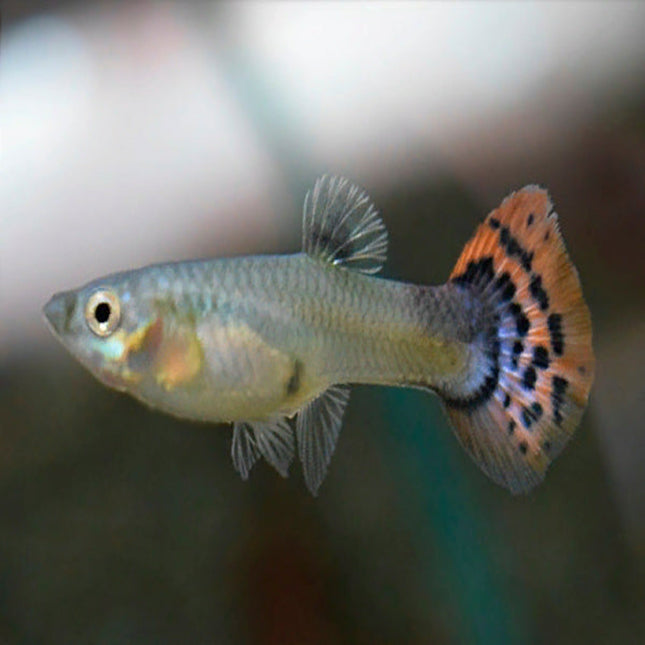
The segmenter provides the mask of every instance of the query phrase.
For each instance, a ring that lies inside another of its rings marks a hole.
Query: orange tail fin
[[[448,412],[461,443],[486,474],[515,493],[526,492],[543,480],[548,465],[561,451],[575,430],[585,408],[593,379],[594,363],[590,314],[583,298],[577,271],[569,259],[559,230],[557,216],[546,191],[536,186],[528,186],[508,196],[486,219],[464,249],[451,275],[451,280],[474,289],[491,307],[497,332],[491,354],[495,360],[496,385],[490,397],[474,407],[447,401]]]

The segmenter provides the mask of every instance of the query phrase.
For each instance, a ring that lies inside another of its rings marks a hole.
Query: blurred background
[[[645,627],[645,3],[356,3],[56,2],[5,0],[0,53],[0,643],[248,643],[253,644],[644,643]],[[303,194],[322,172],[343,174],[365,187],[381,210],[392,240],[385,276],[425,283],[443,283],[476,224],[510,191],[530,182],[548,185],[593,315],[598,376],[582,426],[541,487],[527,497],[515,498],[486,479],[460,449],[436,399],[419,392],[357,387],[353,392],[336,453],[318,499],[308,496],[298,468],[284,481],[262,462],[244,484],[231,466],[230,428],[184,423],[154,412],[94,381],[46,331],[39,311],[52,293],[109,272],[166,260],[298,250]]]

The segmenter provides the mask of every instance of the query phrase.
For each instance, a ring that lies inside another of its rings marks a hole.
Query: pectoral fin
[[[345,385],[336,385],[329,388],[299,411],[296,423],[296,432],[300,459],[302,464],[304,477],[307,487],[315,496],[326,474],[331,457],[335,449],[342,421],[343,413],[348,401],[350,388]]]
[[[234,466],[243,479],[247,479],[251,469],[261,455],[274,467],[281,476],[286,477],[295,451],[295,445],[293,431],[286,418],[280,418],[269,421],[235,422],[233,430],[232,455]]]

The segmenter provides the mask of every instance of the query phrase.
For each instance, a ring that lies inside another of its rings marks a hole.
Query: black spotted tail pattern
[[[490,310],[491,330],[485,337],[488,365],[484,380],[474,395],[445,400],[449,415],[462,444],[483,471],[495,481],[515,493],[527,492],[542,480],[549,465],[562,450],[576,429],[588,400],[594,372],[590,314],[583,298],[577,271],[568,257],[551,202],[546,191],[536,186],[529,186],[510,195],[480,225],[462,253],[450,278],[452,282],[474,292]]]

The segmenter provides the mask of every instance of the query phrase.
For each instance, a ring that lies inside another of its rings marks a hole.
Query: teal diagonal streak
[[[441,594],[440,603],[448,617],[446,626],[452,633],[453,642],[468,644],[497,645],[509,643],[518,644],[530,642],[526,628],[524,602],[521,595],[511,594],[500,572],[495,570],[493,555],[506,547],[495,534],[476,491],[470,490],[461,472],[463,460],[458,456],[459,444],[451,435],[435,401],[423,392],[401,389],[380,390],[373,395],[380,397],[385,423],[383,442],[388,450],[388,457],[399,471],[395,481],[400,482],[400,496],[417,543],[415,550],[419,555],[419,564],[431,594]],[[482,486],[489,485],[482,479]]]

